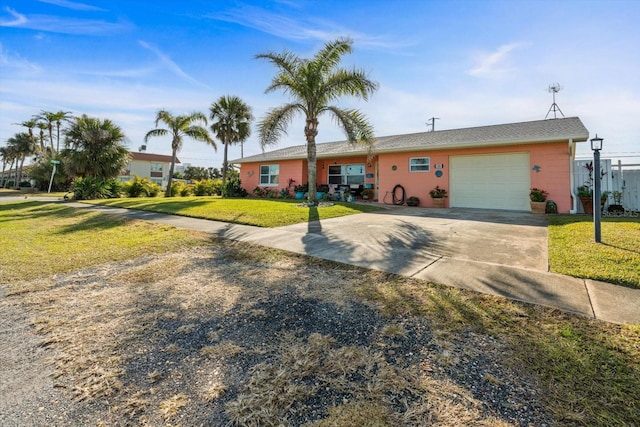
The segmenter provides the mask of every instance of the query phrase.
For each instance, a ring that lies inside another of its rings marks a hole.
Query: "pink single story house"
[[[564,118],[380,137],[376,137],[370,153],[365,147],[342,141],[317,144],[317,185],[329,185],[333,191],[340,186],[371,188],[378,203],[393,203],[392,194],[401,195],[401,186],[406,197],[415,196],[420,199],[420,206],[429,207],[434,206],[428,192],[437,186],[448,191],[447,206],[451,207],[530,211],[529,191],[533,186],[547,191],[561,213],[575,212],[578,201],[572,180],[576,143],[588,141],[589,133],[578,117]],[[250,193],[256,186],[278,190],[307,182],[306,146],[301,144],[231,161],[240,166],[240,177],[244,188]]]

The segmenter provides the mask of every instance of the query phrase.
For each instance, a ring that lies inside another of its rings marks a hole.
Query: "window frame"
[[[422,156],[418,157],[409,157],[409,172],[414,173],[427,173],[431,171],[430,157],[426,156]],[[414,160],[424,160],[426,163],[413,163]],[[418,167],[425,167],[426,165],[426,169],[418,169]]]
[[[358,163],[354,164],[339,164],[329,165],[327,173],[327,183],[335,185],[364,185],[366,178],[366,165],[363,163]],[[359,166],[361,169],[362,173],[349,173],[349,168],[358,168]],[[359,177],[360,175],[362,178],[361,182],[357,182],[349,181],[349,177]],[[338,166],[340,169],[340,174],[334,174],[330,173],[331,168],[337,168]],[[340,177],[340,183],[332,182],[332,177]]]
[[[278,164],[266,164],[259,166],[259,185],[266,187],[278,187],[279,183],[280,165]],[[268,173],[263,174],[263,169],[264,167],[268,168]],[[263,183],[263,177],[267,177],[268,183]],[[272,168],[277,168],[277,173],[272,173]],[[274,176],[275,178],[275,182],[272,182]]]

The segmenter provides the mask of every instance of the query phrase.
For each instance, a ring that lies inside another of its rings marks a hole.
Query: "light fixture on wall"
[[[593,201],[594,235],[595,243],[601,243],[601,185],[600,162],[600,150],[602,149],[603,139],[598,137],[596,133],[596,136],[590,140],[592,149],[594,153],[593,169],[597,175],[594,181],[594,187],[592,197]]]
[[[252,177],[254,175],[254,171],[248,171],[247,174],[248,177]]]

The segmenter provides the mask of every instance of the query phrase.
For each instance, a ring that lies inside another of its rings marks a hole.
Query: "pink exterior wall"
[[[530,177],[531,187],[541,188],[549,192],[549,198],[557,203],[559,213],[567,213],[572,208],[570,190],[570,161],[568,143],[564,142],[464,149],[455,150],[421,151],[402,153],[382,153],[368,162],[366,156],[329,159],[318,159],[317,164],[317,175],[318,185],[326,184],[328,180],[328,164],[350,164],[365,163],[367,174],[375,174],[377,161],[379,186],[377,194],[379,203],[391,203],[391,193],[395,185],[400,184],[406,189],[406,197],[415,196],[420,197],[420,207],[433,207],[433,202],[428,192],[437,185],[449,191],[449,156],[458,155],[528,152],[530,159]],[[307,173],[306,160],[287,160],[265,163],[246,163],[241,165],[241,180],[244,188],[250,193],[259,183],[259,165],[280,164],[280,182],[277,189],[285,188],[289,179],[295,180],[294,185],[307,183]],[[430,157],[430,172],[409,172],[409,161],[410,157]],[[436,177],[435,164],[444,164],[442,177]],[[375,179],[365,179],[365,183],[374,184]],[[539,166],[539,171],[533,170],[534,166]]]
[[[293,192],[293,186],[298,185],[302,183],[306,183],[307,179],[306,174],[307,174],[306,163],[301,160],[285,160],[281,161],[254,163],[245,163],[240,166],[240,177],[243,188],[250,194],[258,186],[278,190],[286,188],[290,179],[294,180],[291,190]],[[260,185],[260,166],[265,165],[272,165],[277,163],[280,167],[279,178],[279,184],[271,186]]]
[[[379,202],[383,203],[387,194],[386,202],[391,203],[391,193],[395,185],[400,184],[406,189],[406,197],[415,196],[420,199],[420,206],[427,207],[433,207],[433,202],[428,192],[437,185],[449,191],[449,156],[500,153],[528,152],[530,157],[531,186],[543,189],[549,192],[549,198],[557,203],[559,212],[568,213],[571,208],[570,183],[570,163],[568,142],[559,142],[555,143],[462,149],[460,150],[422,151],[406,153],[379,154]],[[410,157],[429,157],[431,168],[429,172],[409,172],[409,161]],[[435,164],[444,164],[442,177],[436,177]],[[533,170],[534,165],[541,167],[539,172]],[[392,170],[395,164],[397,170]]]

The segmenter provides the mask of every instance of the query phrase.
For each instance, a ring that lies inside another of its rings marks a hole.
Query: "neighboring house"
[[[143,178],[147,178],[151,181],[159,185],[164,189],[168,182],[170,166],[172,157],[168,155],[164,155],[141,152],[131,152],[131,158],[126,168],[119,177],[120,181],[124,182],[132,180],[136,176]],[[181,162],[176,158],[176,165]]]
[[[549,198],[557,204],[559,212],[575,212],[578,204],[572,172],[577,143],[586,141],[590,134],[578,117],[566,118],[389,136],[376,138],[369,156],[366,147],[350,144],[346,141],[317,144],[317,180],[319,185],[346,185],[372,188],[379,203],[393,203],[392,194],[401,195],[398,185],[404,188],[406,197],[415,196],[420,197],[420,206],[434,206],[428,192],[437,186],[448,190],[448,207],[454,207],[530,211],[529,191],[532,186],[549,191]],[[240,165],[241,180],[245,189],[250,192],[257,186],[276,189],[307,182],[306,145],[300,145],[231,161]]]

